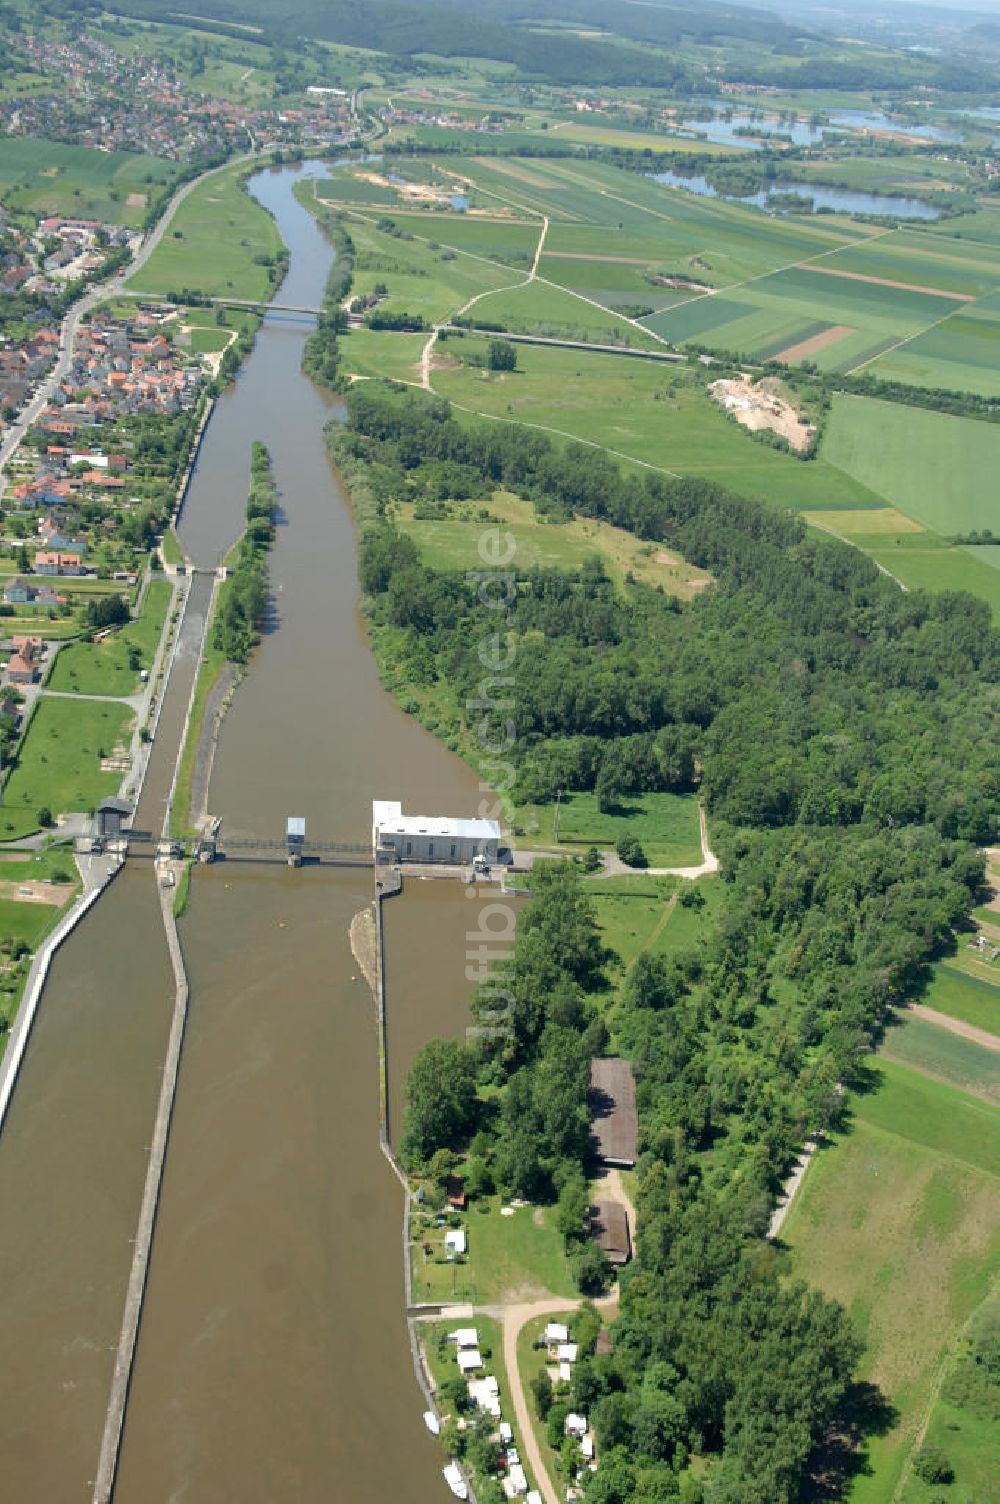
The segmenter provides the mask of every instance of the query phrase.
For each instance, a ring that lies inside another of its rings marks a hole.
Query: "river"
[[[404,1326],[400,1188],[378,1148],[376,1049],[373,1003],[348,949],[348,921],[371,897],[371,873],[360,869],[288,868],[230,861],[197,870],[180,934],[191,985],[191,1008],[116,1489],[123,1504],[387,1499],[416,1504],[443,1495],[439,1450],[423,1428]],[[56,960],[0,1146],[0,1267],[8,1302],[0,1409],[4,1431],[0,1499],[84,1500],[97,1455],[173,991],[151,873],[137,862],[120,877]],[[354,525],[321,436],[332,407],[299,372],[306,322],[269,314],[238,380],[221,398],[208,426],[179,525],[183,545],[198,565],[212,565],[241,529],[253,439],[270,447],[282,509],[271,561],[274,617],[223,726],[208,802],[229,831],[281,835],[288,814],[305,815],[310,839],[366,840],[372,797],[399,798],[410,811],[475,814],[480,795],[475,774],[397,707],[380,685],[359,612]],[[395,1118],[408,1061],[428,1036],[462,1032],[468,1012],[463,939],[473,906],[456,884],[422,883],[388,905],[390,1084]],[[331,250],[291,189],[308,168],[261,172],[252,190],[275,215],[292,257],[280,298],[297,306],[319,303]],[[172,679],[138,823],[153,823],[164,795],[171,724],[190,681],[182,664]]]

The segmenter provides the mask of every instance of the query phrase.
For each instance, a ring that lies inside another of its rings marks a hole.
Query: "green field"
[[[520,1291],[525,1299],[550,1293],[570,1297],[576,1292],[563,1251],[563,1240],[555,1225],[555,1208],[520,1207],[510,1216],[500,1216],[500,1199],[494,1196],[475,1201],[463,1221],[468,1233],[468,1261],[462,1264],[437,1262],[434,1254],[426,1258],[422,1251],[422,1241],[428,1241],[435,1250],[442,1236],[440,1230],[421,1231],[417,1234],[421,1247],[413,1253],[413,1301],[469,1300],[478,1305],[500,1303]]]
[[[867,507],[882,500],[863,485],[821,459],[807,463],[753,440],[706,394],[702,371],[629,357],[518,345],[516,372],[488,377],[480,370],[449,361],[485,351],[485,341],[468,337],[439,344],[443,363],[433,371],[433,389],[454,402],[490,416],[533,423],[561,434],[605,446],[614,453],[678,474],[701,475],[733,489],[784,506],[806,509],[812,506]]]
[[[5,136],[0,154],[0,197],[9,208],[43,216],[61,213],[132,226],[142,223],[149,193],[154,193],[175,176],[176,164],[156,157],[124,152],[106,152],[41,138]]]
[[[128,281],[130,291],[166,293],[189,288],[207,296],[231,296],[248,299],[266,299],[270,288],[265,260],[273,260],[282,245],[275,222],[265,209],[241,187],[239,166],[215,173],[197,186],[182,203],[149,261]]]
[[[836,395],[821,445],[821,457],[941,536],[993,527],[999,532],[996,481],[1000,468],[1000,425],[883,401]]]
[[[967,975],[948,960],[935,965],[929,984],[917,1001],[952,1017],[1000,1035],[1000,986]]]
[[[882,356],[872,366],[873,373],[886,379],[897,379],[916,385],[934,386],[992,396],[1000,395],[1000,310],[993,295],[974,304],[962,304],[941,323]]]
[[[19,942],[34,950],[41,939],[56,922],[63,912],[63,908],[46,903],[22,902],[0,898],[0,941]],[[25,877],[37,878],[37,874],[29,869],[24,873]],[[67,895],[74,889],[67,887]]]
[[[868,1469],[857,1477],[850,1497],[858,1504],[890,1504],[950,1343],[987,1291],[1000,1251],[995,1212],[1000,1182],[1000,1111],[894,1061],[882,1059],[873,1075],[879,1089],[851,1097],[852,1129],[815,1159],[783,1229],[796,1272],[847,1305],[866,1340],[865,1374],[880,1386],[898,1411],[898,1422],[886,1436],[871,1440]]]
[[[558,522],[537,513],[531,502],[498,491],[488,503],[489,524],[481,514],[483,505],[465,504],[453,508],[453,515],[445,520],[416,519],[414,503],[398,504],[396,519],[399,526],[414,539],[426,564],[442,569],[477,569],[482,562],[479,550],[485,526],[498,525],[513,542],[516,565],[522,570],[538,566],[579,570],[588,558],[599,552],[613,578],[623,587],[627,574],[686,599],[699,593],[710,576],[670,552],[640,541],[634,535],[600,520],[581,518]]]
[[[147,588],[141,616],[118,632],[98,643],[87,641],[70,644],[59,652],[46,688],[67,693],[130,696],[139,689],[139,670],[129,667],[133,650],[139,655],[140,668],[150,671],[173,591],[170,581],[153,578]]]
[[[641,875],[586,879],[586,892],[594,902],[603,940],[619,960],[611,965],[622,976],[641,950],[656,954],[670,954],[697,949],[710,932],[710,927],[724,899],[723,887],[714,876],[699,879],[696,885],[703,901],[700,907],[679,903],[680,893],[691,885],[676,877]]]
[[[984,600],[990,605],[995,622],[1000,623],[1000,571],[985,558],[983,549],[954,547],[931,535],[901,537],[892,545],[879,541],[877,546],[864,545],[872,557],[910,588],[936,591],[965,590]]]
[[[431,227],[424,223],[421,233],[429,238],[404,238],[377,229],[372,222],[353,214],[348,217],[348,227],[356,250],[352,293],[358,295],[370,293],[378,283],[387,286],[388,294],[379,304],[379,312],[419,314],[431,323],[447,319],[471,298],[507,284],[513,279],[510,271],[467,255],[450,254],[440,246],[434,250],[429,243]]]
[[[943,1453],[955,1476],[945,1495],[912,1472],[906,1479],[900,1498],[902,1504],[935,1504],[943,1498],[987,1504],[996,1504],[1000,1497],[1000,1430],[997,1425],[997,1403],[1000,1398],[1000,1381],[972,1355],[981,1331],[993,1330],[1000,1315],[1000,1289],[995,1289],[973,1316],[947,1366],[941,1391],[932,1411],[924,1443]]]
[[[835,340],[808,356],[822,370],[847,371],[864,364],[894,344],[969,306],[937,293],[920,291],[913,287],[891,287],[830,274],[838,258],[826,257],[821,265],[790,267],[725,292],[719,297],[705,296],[678,309],[649,316],[645,323],[672,342],[704,344],[717,349],[739,352],[760,360],[780,357],[784,351],[828,329],[843,331]],[[914,284],[918,281],[919,262],[915,261]]]
[[[1000,1053],[952,1033],[935,1023],[916,1016],[904,1016],[896,1025],[887,1029],[881,1052],[882,1058],[906,1065],[1000,1107]],[[996,998],[1000,1004],[1000,989]]]
[[[594,302],[587,301],[554,284],[539,278],[515,288],[493,293],[477,302],[474,318],[488,324],[494,323],[512,331],[596,343],[623,345],[641,349],[661,349],[663,343],[641,326],[626,320]]]
[[[102,772],[99,765],[101,756],[110,756],[116,744],[128,744],[133,717],[130,707],[96,701],[52,699],[43,696],[33,715],[3,791],[3,807],[0,811],[0,837],[11,839],[38,829],[37,810],[46,805],[54,816],[62,812],[87,812],[105,797],[116,794],[122,780],[121,772]]]
[[[697,802],[694,796],[668,793],[651,793],[629,797],[615,813],[604,813],[598,810],[596,795],[585,792],[564,794],[558,806],[558,833],[555,832],[556,804],[523,806],[518,810],[514,833],[522,834],[526,844],[552,849],[564,855],[582,854],[589,846],[612,847],[621,835],[635,836],[641,843],[650,866],[697,866],[702,860]]]

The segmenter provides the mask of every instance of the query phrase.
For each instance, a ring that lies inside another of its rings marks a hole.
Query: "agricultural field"
[[[994,1215],[1000,1184],[1000,1112],[989,1103],[882,1055],[872,1073],[871,1090],[851,1097],[852,1131],[838,1137],[814,1160],[782,1231],[796,1272],[847,1305],[866,1341],[865,1376],[878,1384],[898,1413],[894,1426],[869,1444],[869,1468],[857,1476],[850,1495],[855,1504],[891,1504],[930,1404],[951,1344],[987,1293],[1000,1249]],[[950,1036],[939,1030],[938,1074],[953,1055]],[[934,1051],[925,1044],[924,1062],[935,1063]]]
[[[678,556],[637,539],[634,534],[595,519],[581,517],[559,522],[537,514],[532,502],[498,491],[487,504],[455,504],[447,518],[417,518],[415,503],[401,503],[396,510],[395,522],[418,546],[423,560],[433,568],[470,570],[481,566],[479,547],[485,526],[500,526],[513,541],[517,568],[552,567],[578,570],[593,554],[600,554],[610,574],[622,587],[626,574],[685,599],[701,593],[711,578]]]
[[[937,1023],[918,1016],[904,1016],[900,1023],[887,1029],[880,1056],[950,1085],[1000,1108],[1000,1051],[992,1051],[980,1043],[949,1032]],[[1000,1003],[1000,989],[996,999]]]
[[[460,361],[485,355],[485,340],[472,335],[438,343],[432,378],[433,390],[464,407],[491,417],[531,423],[555,433],[606,447],[614,454],[676,474],[700,475],[749,495],[794,508],[829,507],[862,508],[882,505],[882,498],[821,458],[807,463],[752,439],[706,394],[702,369],[630,357],[518,345],[514,373],[489,373]]]
[[[474,316],[476,320],[518,333],[531,333],[553,338],[654,350],[662,347],[662,342],[641,326],[538,277],[515,288],[492,293],[476,303]]]
[[[988,549],[970,546],[954,546],[933,534],[899,535],[893,539],[875,540],[867,536],[861,544],[875,561],[909,588],[937,591],[965,590],[988,603],[996,623],[1000,623],[1000,559]],[[856,534],[844,533],[850,540],[861,542]]]
[[[748,355],[756,360],[783,359],[795,363],[808,358],[823,370],[846,371],[865,365],[888,348],[920,332],[968,305],[956,303],[954,296],[862,280],[835,272],[836,257],[827,257],[821,265],[803,265],[782,270],[716,296],[706,296],[645,320],[647,325],[674,343],[695,343]]]
[[[122,773],[101,771],[101,757],[111,756],[116,747],[129,745],[134,714],[127,705],[80,699],[58,699],[42,697],[36,708],[3,790],[3,807],[0,811],[0,837],[10,840],[39,829],[38,810],[46,806],[54,816],[64,812],[87,812],[105,797],[116,794],[122,780]]]
[[[40,216],[64,214],[131,226],[141,225],[149,196],[173,179],[177,170],[176,164],[157,157],[123,152],[107,152],[34,137],[5,137],[0,158],[0,197],[7,208]]]
[[[943,536],[995,528],[1000,532],[997,505],[996,479],[1000,469],[1000,425],[899,404],[841,394],[835,397],[821,445],[821,457],[927,528]]]
[[[47,689],[75,694],[125,696],[135,694],[139,687],[139,670],[150,670],[174,590],[168,581],[154,578],[148,586],[140,616],[117,633],[113,633],[99,642],[83,641],[65,646],[58,655],[47,683]]]
[[[370,294],[377,285],[383,285],[389,290],[378,306],[379,313],[405,313],[422,316],[429,323],[444,321],[472,299],[510,283],[512,274],[507,269],[470,256],[458,256],[442,248],[433,249],[426,240],[402,237],[376,228],[375,224],[351,214],[347,226],[356,249],[352,293],[358,295]]]
[[[276,225],[266,210],[243,189],[240,180],[242,168],[232,167],[206,178],[180,205],[165,235],[146,264],[128,280],[129,291],[165,293],[181,289],[193,289],[206,296],[231,296],[247,299],[266,299],[269,295],[268,269],[282,245]]]
[[[976,303],[961,305],[944,320],[877,359],[871,367],[873,374],[886,380],[900,380],[912,384],[968,391],[985,396],[1000,396],[1000,295],[992,294]]]

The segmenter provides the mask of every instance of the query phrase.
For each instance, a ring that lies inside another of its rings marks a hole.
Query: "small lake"
[[[925,140],[949,143],[956,143],[962,140],[962,133],[927,124],[916,125],[898,121],[883,112],[855,110],[830,111],[830,119],[836,125],[854,131],[890,131],[894,134],[916,140]]]
[[[765,116],[744,112],[726,111],[725,115],[719,115],[707,120],[684,118],[677,123],[687,131],[703,136],[713,143],[749,150],[757,148],[770,137],[789,138],[794,145],[822,145],[825,132],[831,132],[830,126],[814,126],[802,121],[786,122],[773,115]]]
[[[814,211],[821,209],[847,214],[890,215],[900,218],[929,221],[939,218],[939,210],[919,199],[876,194],[811,183],[780,181],[773,188],[745,196],[720,194],[702,175],[684,176],[671,170],[652,175],[657,182],[713,198],[723,198],[768,210],[780,207],[772,201],[776,195],[795,194],[810,198]]]
[[[790,124],[776,116],[736,110],[720,101],[710,101],[716,112],[713,118],[705,120],[686,118],[677,123],[686,130],[702,135],[711,142],[752,151],[769,137],[790,137],[793,144],[802,146],[821,145],[825,136],[867,131],[890,131],[895,135],[921,141],[958,142],[962,140],[962,133],[927,124],[918,125],[895,121],[884,112],[847,109],[829,112],[829,123],[815,126],[802,119]],[[1000,118],[1000,111],[983,112],[984,118]],[[744,131],[753,131],[753,136],[745,135]]]

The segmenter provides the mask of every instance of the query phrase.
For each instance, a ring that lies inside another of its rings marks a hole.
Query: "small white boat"
[[[440,1423],[434,1411],[428,1410],[423,1413],[423,1420],[429,1432],[436,1437],[440,1432]]]
[[[452,1460],[443,1470],[444,1477],[453,1495],[461,1500],[468,1500],[468,1489],[460,1468],[456,1461]]]

